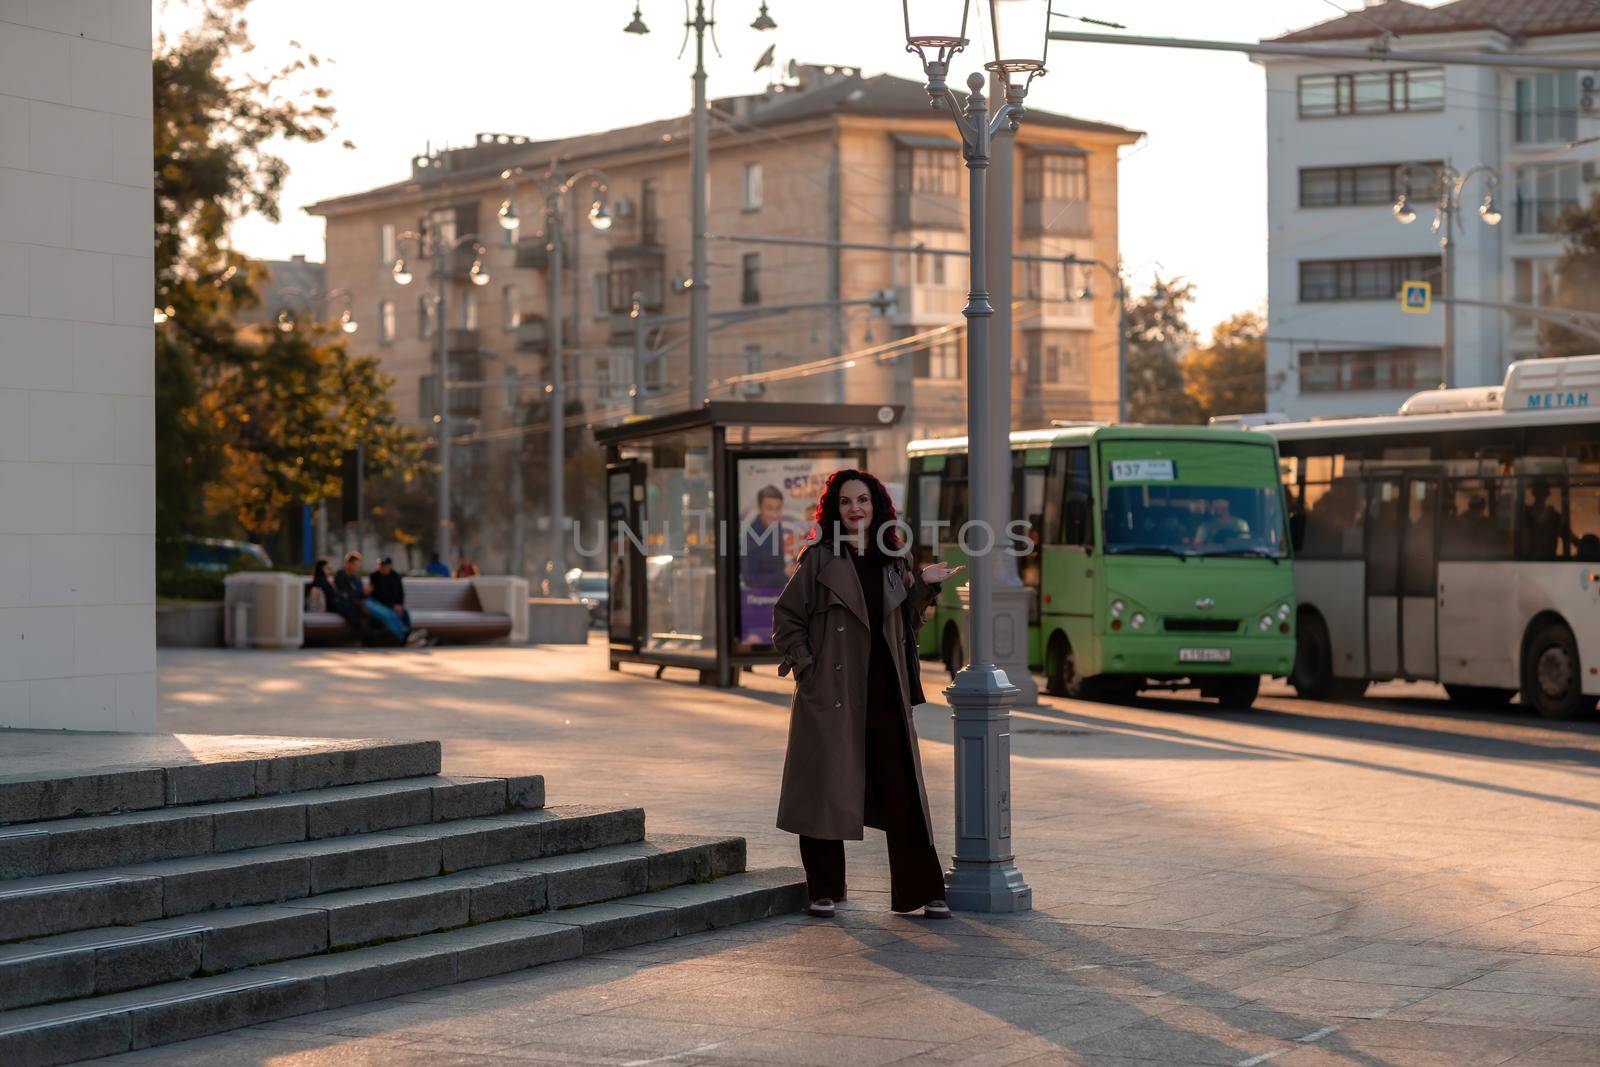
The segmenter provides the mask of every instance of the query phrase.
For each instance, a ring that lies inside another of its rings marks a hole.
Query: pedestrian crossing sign
[[[1431,310],[1431,283],[1424,281],[1404,281],[1400,290],[1400,301],[1402,310],[1409,313],[1426,314]]]

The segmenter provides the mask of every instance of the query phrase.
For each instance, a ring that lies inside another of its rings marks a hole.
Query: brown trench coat
[[[848,549],[819,544],[806,551],[774,607],[774,645],[785,655],[779,674],[797,675],[777,821],[779,829],[822,840],[860,840],[873,813],[865,812],[868,666],[873,646],[865,600]],[[934,843],[911,708],[923,700],[913,635],[937,592],[908,561],[897,560],[884,568],[884,635],[898,675],[903,713],[928,844]],[[908,602],[913,634],[906,633],[904,603]]]

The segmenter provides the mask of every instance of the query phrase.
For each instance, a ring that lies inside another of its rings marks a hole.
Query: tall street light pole
[[[565,561],[565,407],[564,324],[562,314],[563,261],[565,232],[564,211],[566,194],[587,180],[596,191],[587,215],[592,226],[601,232],[609,229],[612,220],[603,202],[609,181],[601,171],[586,168],[566,177],[552,168],[531,176],[544,197],[544,227],[547,255],[547,322],[549,357],[549,374],[545,389],[549,398],[548,485],[550,593],[558,596],[566,593]],[[505,193],[498,214],[501,226],[514,231],[521,225],[513,197],[512,179],[527,173],[522,167],[503,171],[501,177]],[[575,291],[580,280],[574,279]]]
[[[693,17],[685,20],[685,44],[690,33],[694,35],[696,63],[693,75],[693,106],[691,132],[691,276],[689,284],[690,302],[690,407],[701,407],[709,398],[710,379],[709,368],[709,259],[706,235],[708,227],[709,117],[705,63],[705,41],[709,30],[715,45],[715,0],[711,6],[712,14],[708,17],[704,0],[694,0]],[[751,28],[764,31],[777,28],[763,1]],[[633,18],[623,32],[638,35],[649,34],[637,2]]]
[[[1442,353],[1441,384],[1448,388],[1456,383],[1455,351],[1454,250],[1454,232],[1459,223],[1461,197],[1469,179],[1483,173],[1487,189],[1484,199],[1477,209],[1480,219],[1489,226],[1497,226],[1503,217],[1495,202],[1500,180],[1499,172],[1487,164],[1477,164],[1461,173],[1447,163],[1436,169],[1439,190],[1436,213],[1432,223],[1432,232],[1440,238],[1441,262],[1438,297],[1442,305]],[[1401,190],[1392,209],[1397,221],[1409,225],[1417,216],[1409,203],[1411,175],[1416,163],[1401,167]]]
[[[453,530],[451,488],[451,450],[449,397],[448,299],[450,261],[460,248],[470,246],[475,254],[467,275],[473,285],[485,286],[490,279],[482,264],[486,251],[475,233],[446,238],[437,227],[425,222],[419,231],[405,231],[397,235],[396,242],[413,241],[419,258],[430,257],[436,288],[434,298],[434,325],[436,345],[435,412],[434,418],[439,471],[438,476],[437,547],[442,559],[448,559],[453,549]],[[409,285],[414,276],[405,257],[401,254],[392,265],[392,277],[398,285]]]
[[[1127,405],[1127,374],[1129,341],[1128,336],[1128,314],[1126,285],[1120,271],[1103,261],[1097,259],[1080,257],[1072,252],[1063,258],[1063,264],[1099,268],[1105,272],[1113,285],[1113,295],[1117,302],[1118,320],[1118,355],[1117,368],[1118,402],[1117,421],[1126,421]],[[1089,294],[1092,300],[1092,288]]]
[[[972,487],[972,522],[978,534],[965,543],[970,559],[967,661],[945,692],[954,712],[956,845],[953,867],[947,877],[947,899],[954,908],[988,912],[1017,912],[1031,908],[1031,891],[1015,865],[1011,847],[1010,710],[1020,692],[994,660],[994,551],[1007,520],[996,472],[1000,456],[1009,454],[1009,425],[993,425],[991,408],[990,331],[994,312],[988,287],[986,180],[995,134],[1020,122],[1028,82],[1043,73],[1049,2],[1039,3],[1038,59],[1012,59],[1011,39],[1002,35],[994,0],[990,0],[990,25],[996,59],[986,67],[1005,82],[1006,100],[990,114],[981,73],[970,74],[965,107],[946,83],[951,59],[965,49],[970,0],[961,0],[958,23],[949,0],[923,0],[913,15],[911,0],[903,0],[907,49],[921,59],[932,106],[948,111],[957,126],[969,175],[970,276],[968,302],[963,312],[968,324],[968,447]]]

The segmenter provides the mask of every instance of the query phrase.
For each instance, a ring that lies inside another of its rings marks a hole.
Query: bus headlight
[[[1277,617],[1279,621],[1287,621],[1292,613],[1292,607],[1287,603],[1281,603],[1277,609]]]
[[[1119,618],[1126,610],[1126,603],[1119,599],[1111,601],[1110,608],[1110,612],[1113,618]]]
[[[1131,628],[1136,630],[1140,629],[1145,625],[1146,617],[1143,613],[1135,612],[1130,619]]]
[[[1269,615],[1263,615],[1258,621],[1258,627],[1261,631],[1265,632],[1271,629],[1273,625],[1273,618]]]

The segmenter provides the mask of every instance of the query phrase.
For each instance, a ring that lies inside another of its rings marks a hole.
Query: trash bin
[[[253,605],[245,600],[231,605],[229,623],[229,646],[239,650],[251,647],[250,630]]]

